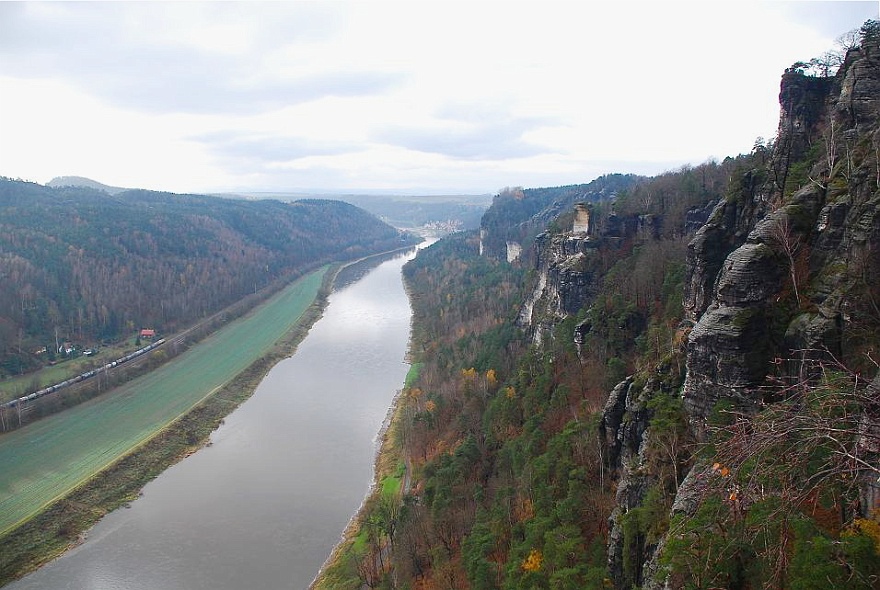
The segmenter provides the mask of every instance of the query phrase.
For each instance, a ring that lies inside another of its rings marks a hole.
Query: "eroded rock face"
[[[695,323],[699,318],[714,301],[714,290],[718,275],[728,255],[744,243],[755,222],[766,213],[767,201],[764,190],[757,182],[753,173],[747,173],[741,181],[740,199],[732,199],[719,203],[710,214],[707,223],[699,228],[689,243],[687,255],[688,279],[685,284],[684,301],[685,318]]]
[[[724,249],[707,247],[708,236],[724,235],[723,231],[707,225],[692,243],[689,253],[691,295],[688,310],[693,316],[702,311],[689,336],[686,379],[683,393],[686,407],[697,422],[705,420],[718,399],[729,398],[739,405],[759,403],[761,399],[758,389],[771,369],[774,358],[790,356],[784,344],[786,330],[778,325],[779,306],[804,304],[799,290],[805,290],[809,280],[802,263],[809,251],[825,202],[826,190],[811,184],[795,194],[787,204],[753,221],[744,242],[726,255],[722,263],[718,265],[718,253]],[[822,221],[827,229],[830,217],[826,215]],[[793,343],[799,337],[791,333],[788,340]],[[740,227],[740,222],[732,222],[728,227]]]
[[[717,400],[724,398],[735,400],[740,405],[760,401],[760,394],[755,390],[767,373],[767,361],[770,355],[768,326],[763,308],[759,306],[736,306],[721,305],[711,307],[694,327],[689,337],[687,363],[687,374],[684,389],[685,408],[691,416],[701,419],[708,418]]]
[[[818,79],[793,71],[786,72],[781,83],[779,134],[768,170],[749,170],[733,181],[727,199],[716,206],[688,246],[684,304],[686,318],[692,326],[688,336],[685,381],[681,392],[694,434],[699,440],[720,399],[747,412],[758,410],[767,400],[769,378],[797,378],[804,358],[857,359],[876,344],[876,334],[880,332],[880,283],[880,95],[880,49],[876,38],[857,52],[851,52],[836,78]],[[623,394],[623,383],[610,398],[602,425],[615,436],[606,435],[610,453],[619,461],[621,471],[618,504],[610,523],[609,563],[617,589],[633,581],[621,578],[624,546],[620,526],[624,515],[635,506],[650,474],[645,474],[628,433],[640,433],[628,424],[630,392]],[[708,469],[698,463],[680,485],[672,512],[693,513]],[[800,189],[790,195],[792,165],[805,157],[810,146],[822,146],[823,152],[806,173],[799,168]],[[864,417],[865,451],[877,455],[880,418],[872,408]],[[644,562],[639,582],[643,588],[664,588],[667,584],[653,557]],[[859,482],[863,509],[875,508],[880,502],[880,486],[875,475]],[[640,432],[642,444],[652,436],[649,428]],[[880,376],[871,386],[880,392]],[[651,555],[660,555],[663,539]]]
[[[537,288],[520,313],[520,323],[533,331],[536,341],[541,341],[543,332],[567,316],[577,314],[579,310],[595,296],[594,274],[591,263],[596,243],[592,238],[582,234],[565,234],[553,235],[545,233],[537,237],[535,243],[539,276]]]
[[[746,243],[730,254],[725,261],[716,287],[717,299],[720,305],[743,306],[765,302],[778,291],[782,271],[779,257],[770,245],[762,242],[757,243]]]
[[[846,351],[847,333],[859,324],[859,317],[849,311],[870,282],[864,278],[880,272],[880,196],[872,196],[870,183],[850,187],[849,192],[837,194],[813,184],[806,186],[781,207],[756,220],[743,243],[724,255],[726,247],[735,242],[729,229],[739,223],[721,223],[722,213],[700,230],[690,244],[688,254],[689,276],[685,302],[686,313],[695,324],[688,341],[687,374],[683,393],[687,407],[697,421],[706,419],[716,401],[727,397],[739,403],[759,403],[762,397],[755,392],[770,371],[785,370],[790,364],[773,364],[780,359],[817,357],[802,351],[823,351],[830,359]]]
[[[620,471],[616,494],[616,506],[609,518],[608,566],[617,588],[629,587],[642,584],[641,566],[631,568],[629,573],[624,572],[624,553],[628,550],[637,552],[636,562],[648,563],[653,557],[657,545],[646,545],[644,540],[626,542],[624,531],[624,518],[627,513],[642,504],[648,491],[657,481],[656,476],[643,469],[650,417],[646,401],[659,390],[659,384],[652,382],[638,387],[631,376],[614,387],[604,409],[600,430],[609,453],[609,464]],[[629,579],[627,575],[634,575],[635,579]]]
[[[684,304],[685,314],[690,321],[696,322],[712,302],[715,281],[729,249],[727,233],[723,227],[716,223],[708,223],[697,231],[696,236],[688,243],[687,262],[690,272],[688,281],[685,286]]]
[[[880,114],[877,108],[877,101],[880,96],[880,39],[866,39],[861,47],[850,52],[847,57],[848,67],[842,68],[845,73],[841,83],[839,96],[835,105],[835,115],[841,120],[844,129],[876,128]]]
[[[805,75],[801,72],[791,69],[786,71],[782,78],[779,99],[781,109],[778,142],[785,145],[793,162],[799,160],[807,150],[825,111],[827,98],[834,82],[833,78],[821,78]]]
[[[787,364],[774,365],[774,360],[797,356],[797,351],[820,350],[835,356],[846,350],[858,294],[866,291],[864,273],[878,270],[880,207],[877,155],[868,153],[868,146],[880,147],[880,136],[874,139],[880,119],[880,50],[875,39],[850,53],[836,78],[815,78],[789,69],[781,81],[779,134],[771,168],[777,173],[803,157],[810,144],[825,142],[824,154],[809,173],[806,185],[780,205],[778,179],[765,179],[765,186],[755,185],[746,173],[727,201],[718,205],[689,245],[685,305],[686,317],[695,324],[688,341],[687,374],[683,393],[687,407],[697,423],[706,418],[717,400],[725,397],[744,404],[761,402],[756,392],[770,371],[786,370]]]
[[[644,411],[644,404],[639,404],[632,390],[633,378],[629,377],[613,388],[604,408],[600,430],[609,454],[608,463],[613,468],[620,468],[622,464],[622,456],[630,457],[636,454],[641,443],[642,435],[647,425],[646,417],[642,415]],[[624,422],[624,416],[632,418]]]
[[[712,201],[704,206],[693,209],[687,212],[685,224],[685,232],[689,234],[693,234],[707,223],[711,215],[719,203],[716,201]]]

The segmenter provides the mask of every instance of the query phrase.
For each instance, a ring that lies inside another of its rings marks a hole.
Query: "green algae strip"
[[[138,447],[227,383],[270,350],[274,344],[294,328],[302,315],[316,299],[328,267],[324,267],[297,280],[258,308],[221,329],[179,357],[149,373],[91,401],[53,415],[0,437],[0,535],[9,531]]]

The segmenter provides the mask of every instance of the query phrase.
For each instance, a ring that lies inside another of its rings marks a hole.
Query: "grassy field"
[[[0,437],[0,536],[37,513],[137,447],[227,383],[262,356],[295,326],[300,317],[316,298],[326,269],[322,269],[298,280],[258,309],[225,327],[173,361],[100,397]]]

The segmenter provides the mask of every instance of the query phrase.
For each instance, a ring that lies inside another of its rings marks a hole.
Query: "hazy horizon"
[[[0,2],[0,175],[45,183],[55,176],[79,175],[113,186],[202,193],[254,191],[492,193],[505,186],[541,187],[583,183],[610,172],[650,175],[750,151],[757,137],[771,138],[777,130],[779,80],[785,68],[835,48],[835,39],[879,14],[877,1],[850,2],[515,2],[235,2]]]

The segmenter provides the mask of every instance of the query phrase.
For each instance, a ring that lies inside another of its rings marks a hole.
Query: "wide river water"
[[[6,588],[17,590],[246,590],[307,589],[370,488],[377,435],[408,370],[406,355],[410,332],[411,310],[402,282],[401,267],[415,252],[384,259],[361,263],[341,272],[325,311],[292,357],[277,364],[260,384],[252,397],[227,417],[224,424],[211,436],[212,444],[168,469],[144,488],[143,496],[126,508],[111,513],[89,531],[87,540],[65,555]]]

